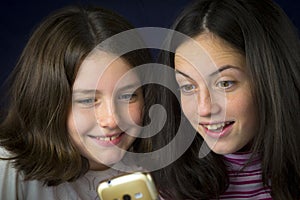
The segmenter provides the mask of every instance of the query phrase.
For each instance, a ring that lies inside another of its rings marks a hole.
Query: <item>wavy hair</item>
[[[114,35],[134,28],[125,19],[111,11],[95,7],[75,7],[70,6],[57,11],[48,16],[34,31],[22,53],[20,58],[9,80],[11,85],[8,97],[9,105],[7,114],[2,120],[0,127],[0,144],[13,155],[9,158],[1,158],[12,160],[17,170],[23,172],[26,180],[39,180],[50,186],[59,184],[66,181],[73,181],[87,172],[89,168],[87,159],[82,157],[70,139],[66,124],[68,114],[71,108],[72,96],[72,87],[81,63],[98,44]],[[150,53],[142,48],[128,53],[121,56],[133,67],[150,62]],[[133,145],[133,150],[142,152],[149,151],[151,147],[148,139],[137,139]],[[143,89],[145,98],[153,99],[154,92],[146,86]],[[145,110],[152,103],[150,99],[145,102]],[[150,119],[145,117],[145,123]]]

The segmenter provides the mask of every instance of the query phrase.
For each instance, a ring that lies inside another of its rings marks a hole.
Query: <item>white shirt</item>
[[[24,181],[22,173],[19,173],[13,166],[12,161],[2,160],[0,158],[0,199],[3,200],[58,200],[99,200],[97,193],[97,187],[100,181],[119,175],[123,172],[110,168],[104,171],[89,171],[82,177],[73,182],[66,182],[61,184],[57,186],[43,186],[42,182],[35,180],[28,181]],[[0,148],[0,157],[5,157],[9,154],[2,148]],[[129,168],[133,171],[141,171],[141,168],[134,166]],[[118,169],[121,164],[122,163],[118,163]],[[129,167],[124,165],[127,169]]]

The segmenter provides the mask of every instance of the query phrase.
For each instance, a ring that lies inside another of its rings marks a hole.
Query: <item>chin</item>
[[[225,147],[218,147],[218,146],[216,143],[212,148],[210,145],[211,150],[215,153],[221,155],[231,154],[236,152],[237,151],[233,149],[229,149]]]
[[[110,157],[107,159],[103,160],[103,164],[104,162],[105,164],[110,166],[115,164],[122,160],[122,159],[124,155],[123,152],[121,155],[117,155]]]
[[[95,161],[101,165],[101,164],[104,165],[109,166],[114,165],[114,164],[119,162],[123,158],[124,154],[123,152],[113,152],[107,155],[108,156],[103,156],[103,155],[99,157],[97,157]]]
[[[213,149],[212,151],[217,154],[220,155],[225,155],[233,153],[234,152],[223,150],[217,150]]]

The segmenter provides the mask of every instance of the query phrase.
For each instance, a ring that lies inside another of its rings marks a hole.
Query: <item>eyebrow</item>
[[[78,89],[73,91],[73,95],[76,94],[85,94],[83,95],[90,94],[100,94],[102,93],[98,90],[90,89]],[[134,84],[130,84],[120,88],[117,90],[125,90],[133,88],[137,88],[137,89],[141,87],[142,85],[139,84],[141,83],[132,83]]]
[[[95,94],[98,93],[96,94],[101,93],[97,90],[92,90],[94,89],[88,90],[82,89],[78,89],[73,91],[73,95],[76,94]]]
[[[190,76],[180,71],[175,69],[175,73],[178,74],[182,75],[183,76],[193,80]]]
[[[222,66],[214,72],[209,75],[209,76],[213,76],[217,74],[222,72],[223,71],[227,70],[228,69],[235,69],[241,71],[241,68],[237,67],[238,66],[229,65],[225,65],[223,66]]]
[[[142,87],[141,83],[139,82],[131,84],[130,84],[123,87],[119,88],[119,90],[125,90],[134,88],[138,89],[138,88]]]
[[[240,68],[232,65],[225,65],[223,66],[222,66],[214,72],[213,71],[210,75],[209,73],[209,76],[213,76],[217,74],[222,72],[223,71],[227,70],[228,69],[234,69],[241,70]],[[193,78],[192,78],[188,75],[180,71],[175,69],[175,73],[179,74],[193,80]]]

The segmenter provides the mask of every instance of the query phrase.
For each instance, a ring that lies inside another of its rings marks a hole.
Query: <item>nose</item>
[[[95,108],[96,118],[97,122],[101,127],[106,128],[112,129],[117,127],[117,122],[114,110],[113,105],[110,101],[103,101],[102,103]]]
[[[213,96],[210,91],[206,88],[207,89],[202,89],[200,93],[199,91],[198,98],[198,112],[201,117],[209,117],[220,112],[221,111],[221,107],[218,105],[217,101],[212,98]]]

